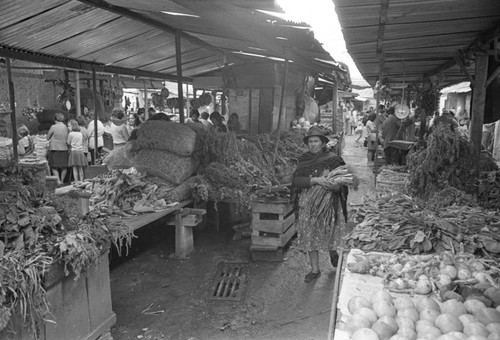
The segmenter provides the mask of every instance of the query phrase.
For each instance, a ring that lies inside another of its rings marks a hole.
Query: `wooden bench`
[[[200,223],[202,219],[202,215],[206,213],[206,209],[199,209],[187,208],[187,206],[193,203],[192,200],[182,201],[176,206],[157,212],[151,213],[147,213],[128,218],[123,218],[120,220],[135,231],[143,227],[164,217],[168,217],[169,218],[166,223],[167,226],[175,226],[175,256],[181,258],[185,258],[194,248],[193,232],[192,228]]]

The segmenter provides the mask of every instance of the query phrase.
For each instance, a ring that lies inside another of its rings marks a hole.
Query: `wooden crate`
[[[99,258],[76,282],[73,275],[65,276],[60,263],[54,266],[47,274],[44,279],[46,290],[46,294],[52,315],[49,316],[47,322],[40,321],[38,327],[40,340],[93,340],[108,332],[116,321],[116,314],[112,311],[109,273],[108,250],[99,257]],[[31,340],[36,337],[27,331],[27,328],[19,314],[14,314],[6,328],[0,334],[0,339],[11,340]]]
[[[252,202],[252,246],[272,246],[281,247],[285,246],[295,233],[295,214],[292,202],[282,202],[278,203],[272,202]]]

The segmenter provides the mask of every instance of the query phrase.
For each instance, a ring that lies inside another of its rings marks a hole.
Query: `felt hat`
[[[326,136],[322,128],[321,128],[317,126],[312,126],[309,130],[307,136],[304,137],[303,140],[305,144],[308,144],[308,141],[309,137],[315,136],[320,137],[320,138],[325,144],[329,142],[330,140]]]

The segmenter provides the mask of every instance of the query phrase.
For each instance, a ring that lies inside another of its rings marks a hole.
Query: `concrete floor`
[[[195,250],[187,260],[177,260],[172,257],[174,250],[174,228],[165,228],[160,225],[152,225],[142,229],[127,257],[117,258],[116,254],[112,256],[111,281],[113,308],[117,316],[117,322],[112,331],[113,339],[274,339],[326,339],[328,334],[335,273],[329,262],[328,254],[320,254],[321,277],[314,282],[304,283],[303,278],[309,269],[307,256],[293,248],[293,241],[283,262],[253,262],[250,257],[250,239],[233,240],[232,226],[223,221],[220,231],[210,224],[202,230],[195,230]],[[245,262],[246,286],[241,301],[215,301],[208,298],[210,283],[220,261]],[[360,190],[350,192],[349,201],[352,205],[361,202],[365,195],[373,193],[374,179],[372,168],[366,165],[366,148],[355,142],[355,136],[346,136],[346,145],[343,156],[347,164],[351,164],[361,179]]]

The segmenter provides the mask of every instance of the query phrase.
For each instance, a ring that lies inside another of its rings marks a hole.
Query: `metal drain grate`
[[[240,263],[221,262],[217,264],[217,270],[210,288],[209,299],[218,300],[223,300],[238,301],[240,300],[245,287],[246,278],[245,271],[245,264]]]

